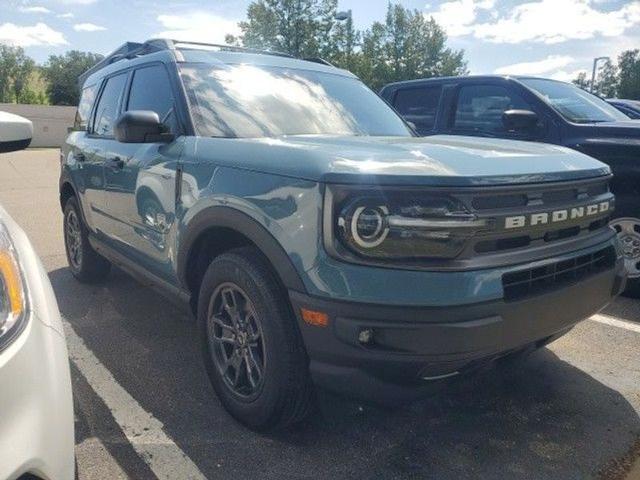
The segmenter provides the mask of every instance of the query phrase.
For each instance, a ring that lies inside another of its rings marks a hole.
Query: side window
[[[453,125],[454,129],[463,131],[484,132],[496,134],[508,134],[503,123],[502,116],[505,110],[516,109],[531,110],[530,106],[518,95],[511,92],[505,87],[494,85],[471,85],[461,87],[458,97]]]
[[[83,131],[87,130],[90,113],[94,103],[98,88],[96,84],[86,87],[82,90],[78,108],[76,112],[74,126],[74,130]]]
[[[438,109],[442,88],[441,86],[431,86],[429,87],[420,87],[401,89],[396,93],[394,101],[394,106],[399,113],[407,120],[415,124],[418,132],[422,134],[432,130],[435,125],[436,116]]]
[[[161,120],[169,127],[172,132],[176,133],[176,117],[174,109],[174,98],[168,74],[164,66],[160,65],[148,66],[135,71],[129,96],[127,110],[148,110],[156,112]]]
[[[94,134],[107,137],[113,136],[113,128],[115,123],[121,96],[125,86],[127,74],[123,73],[115,76],[108,79],[102,93],[96,109],[93,131]]]

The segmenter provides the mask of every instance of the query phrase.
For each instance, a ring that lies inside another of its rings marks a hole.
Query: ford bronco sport
[[[622,261],[615,234],[606,224],[614,207],[609,167],[577,151],[543,144],[453,136],[415,137],[400,117],[353,75],[316,60],[308,61],[271,53],[153,39],[143,44],[126,44],[84,75],[76,125],[63,148],[60,194],[69,267],[80,281],[93,282],[105,278],[112,263],[190,305],[197,317],[205,365],[214,388],[229,413],[249,427],[264,430],[302,420],[312,403],[314,385],[383,402],[410,398],[435,379],[454,376],[507,355],[546,344],[606,305],[624,286]]]

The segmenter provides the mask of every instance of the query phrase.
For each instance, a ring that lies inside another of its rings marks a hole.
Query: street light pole
[[[597,64],[600,60],[609,60],[609,57],[604,56],[602,57],[598,57],[594,58],[593,63],[592,76],[590,88],[590,93],[594,93]]]
[[[335,19],[339,21],[346,21],[345,27],[347,31],[346,59],[348,70],[351,66],[351,57],[353,46],[353,25],[352,10],[348,9],[350,10],[337,12],[334,16]]]

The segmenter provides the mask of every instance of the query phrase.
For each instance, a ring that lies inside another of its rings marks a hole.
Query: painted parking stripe
[[[640,333],[640,324],[635,323],[621,320],[615,318],[607,315],[602,314],[598,314],[591,317],[589,319],[600,323],[635,332]]]
[[[202,480],[206,478],[193,462],[163,430],[163,424],[151,414],[143,409],[138,403],[124,388],[120,386],[109,370],[96,357],[77,334],[69,322],[63,320],[70,358],[86,379],[92,388],[110,410],[115,420],[134,449],[160,480],[178,479],[185,480]]]

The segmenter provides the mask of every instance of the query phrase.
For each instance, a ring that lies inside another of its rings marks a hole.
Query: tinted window
[[[520,79],[523,83],[533,89],[542,97],[567,120],[576,123],[592,123],[612,121],[623,121],[628,119],[625,115],[617,110],[602,99],[583,90],[574,85],[557,81],[541,79]]]
[[[394,105],[397,111],[407,120],[415,124],[419,133],[425,133],[434,127],[442,88],[438,86],[420,87],[399,90],[396,94],[394,101]]]
[[[531,110],[530,106],[519,96],[511,92],[504,87],[491,85],[474,85],[472,86],[463,86],[459,92],[454,122],[455,129],[471,132],[482,132],[500,134],[507,134],[502,118],[503,111],[513,109]]]
[[[88,125],[89,116],[95,100],[96,94],[98,89],[98,85],[93,85],[83,89],[80,99],[79,105],[76,114],[74,125],[74,129],[79,130],[86,130]]]
[[[262,137],[315,134],[360,136],[369,135],[411,136],[411,134],[400,117],[382,100],[361,82],[351,77],[309,70],[248,65],[211,65],[181,64],[180,68],[190,104],[194,122],[199,135],[218,137]]]
[[[118,114],[118,109],[122,93],[126,82],[127,74],[124,73],[108,79],[99,101],[96,111],[93,130],[95,134],[103,136],[113,136],[113,129],[114,123]]]
[[[174,100],[172,90],[167,71],[162,65],[157,65],[144,68],[135,71],[130,92],[127,110],[149,110],[157,113],[161,121],[165,122],[175,132],[173,123],[175,118],[174,109]]]

